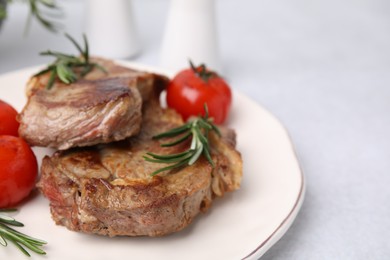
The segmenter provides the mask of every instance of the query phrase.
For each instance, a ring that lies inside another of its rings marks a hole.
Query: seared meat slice
[[[107,73],[95,68],[83,78],[86,80],[95,80],[113,78],[127,78],[129,87],[136,87],[141,94],[143,101],[148,101],[153,92],[153,87],[156,81],[162,81],[167,82],[169,79],[163,76],[134,69],[122,66],[117,64],[113,61],[101,58],[92,57],[90,62],[97,63],[103,67],[104,67]],[[27,84],[26,93],[28,97],[34,94],[38,89],[44,89],[48,82],[50,77],[50,73],[48,73],[38,76],[32,77]],[[57,81],[55,84],[59,83]]]
[[[38,186],[42,193],[50,200],[50,204],[52,216],[56,223],[65,226],[71,230],[110,236],[124,235],[129,236],[160,236],[178,231],[189,225],[197,214],[208,209],[216,196],[222,196],[226,192],[235,190],[239,188],[242,175],[242,161],[239,152],[235,150],[235,135],[233,131],[228,129],[222,129],[223,135],[219,137],[215,135],[211,136],[212,157],[216,166],[213,170],[205,158],[200,158],[194,165],[164,173],[151,177],[151,173],[163,165],[146,162],[143,157],[147,151],[160,154],[180,152],[187,148],[188,143],[178,147],[161,148],[159,141],[151,139],[153,135],[183,124],[181,117],[171,109],[162,109],[156,101],[150,101],[143,107],[143,121],[140,135],[115,143],[85,148],[80,148],[57,152],[51,157],[46,156],[43,160],[41,171],[41,176]]]
[[[91,81],[81,80],[73,84],[68,85],[56,83],[51,90],[41,89],[37,90],[34,95],[30,96],[25,107],[19,116],[20,125],[19,134],[31,145],[51,147],[56,148],[61,150],[76,146],[86,146],[120,140],[138,133],[141,125],[141,116],[142,100],[139,91],[135,88],[129,88],[127,80],[118,78]]]
[[[141,126],[141,111],[142,103],[151,99],[155,92],[164,88],[168,81],[166,77],[159,75],[135,70],[118,65],[109,60],[93,58],[93,61],[98,63],[106,69],[107,73],[97,69],[92,70],[85,78],[69,85],[56,81],[51,89],[47,91],[45,87],[49,79],[49,73],[31,78],[27,85],[27,93],[28,101],[19,117],[21,125],[19,134],[32,145],[46,146],[62,150],[74,147],[79,147],[121,140],[134,135],[138,133]]]

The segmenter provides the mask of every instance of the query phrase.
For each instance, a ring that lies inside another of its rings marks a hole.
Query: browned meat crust
[[[98,69],[94,69],[88,74],[83,78],[86,80],[97,80],[111,78],[124,78],[128,80],[129,87],[136,87],[139,91],[142,97],[143,101],[148,100],[153,92],[153,86],[156,80],[163,81],[169,81],[166,77],[152,73],[145,72],[122,66],[121,66],[110,60],[95,57],[91,57],[91,62],[95,62],[104,67],[107,72],[107,74]],[[42,75],[31,78],[27,84],[26,91],[27,98],[31,96],[37,91],[45,88],[50,77],[50,73],[47,73]],[[55,84],[60,83],[57,80]]]
[[[190,224],[196,215],[201,211],[207,210],[210,206],[214,197],[221,196],[225,193],[239,188],[242,175],[242,161],[239,152],[235,150],[235,135],[232,130],[224,129],[222,137],[212,136],[212,157],[216,165],[214,170],[205,159],[200,159],[192,166],[151,177],[151,173],[162,165],[143,161],[143,156],[147,151],[158,153],[168,153],[179,152],[186,148],[186,143],[179,147],[161,148],[159,141],[151,139],[153,135],[182,124],[182,120],[173,110],[161,108],[156,100],[152,100],[144,106],[142,128],[139,135],[116,143],[69,150],[55,153],[52,157],[45,156],[41,170],[41,178],[38,184],[39,189],[50,201],[52,216],[56,223],[65,226],[71,230],[110,236],[124,235],[129,236],[160,236],[178,231]]]
[[[141,125],[141,115],[142,101],[139,92],[134,88],[129,88],[124,80],[120,79],[106,79],[108,80],[90,81],[79,81],[71,85],[57,84],[51,91],[43,90],[38,90],[29,99],[25,107],[19,116],[20,125],[19,134],[31,145],[50,147],[61,149],[66,149],[76,146],[86,146],[120,140],[138,133]]]
[[[32,145],[50,147],[63,150],[73,147],[81,147],[121,140],[137,134],[141,128],[142,112],[142,104],[153,97],[155,89],[163,88],[168,79],[162,76],[123,67],[107,60],[94,58],[94,60],[106,68],[108,73],[95,69],[83,79],[69,85],[57,81],[50,90],[45,89],[48,78],[47,74],[34,77],[30,80],[27,86],[28,101],[18,118],[20,122],[19,134]]]

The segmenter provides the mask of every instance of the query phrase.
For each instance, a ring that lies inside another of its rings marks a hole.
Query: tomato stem
[[[216,73],[212,71],[209,71],[204,63],[203,63],[196,67],[190,59],[189,61],[191,68],[195,74],[199,77],[206,83],[207,83],[209,79],[216,76]]]

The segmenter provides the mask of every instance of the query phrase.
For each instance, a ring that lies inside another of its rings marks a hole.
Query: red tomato
[[[5,102],[0,100],[0,135],[9,135],[18,136],[18,132],[19,124],[17,120],[16,121],[16,116],[18,115],[17,111],[11,106]]]
[[[226,119],[230,110],[232,99],[232,94],[230,88],[226,82],[214,72],[207,70],[205,66],[203,65],[195,67],[191,64],[192,68],[181,71],[172,79],[167,88],[167,103],[169,107],[173,108],[182,115],[184,120],[186,120],[191,116],[204,115],[204,104],[207,104],[210,117],[213,117],[216,124],[222,124]]]
[[[28,196],[35,185],[38,171],[37,161],[33,152],[26,142],[22,139],[17,137],[5,135],[1,135],[0,138],[0,208],[13,206]]]

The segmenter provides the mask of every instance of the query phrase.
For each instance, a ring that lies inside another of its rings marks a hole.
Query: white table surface
[[[295,222],[286,235],[261,259],[390,259],[390,249],[390,132],[390,0],[277,0],[269,1],[241,0],[218,0],[217,5],[220,48],[224,68],[223,73],[233,87],[246,94],[265,107],[280,119],[290,132],[307,179],[307,194],[302,209]],[[28,37],[22,37],[27,9],[21,3],[11,5],[9,17],[0,33],[0,74],[49,61],[38,56],[38,52],[51,48],[56,50],[73,51],[72,46],[60,35],[54,35],[33,24]],[[132,60],[150,65],[158,66],[161,43],[169,1],[137,0],[133,2],[142,42],[142,53]],[[66,15],[64,22],[67,32],[77,37],[83,32],[83,1],[68,0],[62,2]]]

